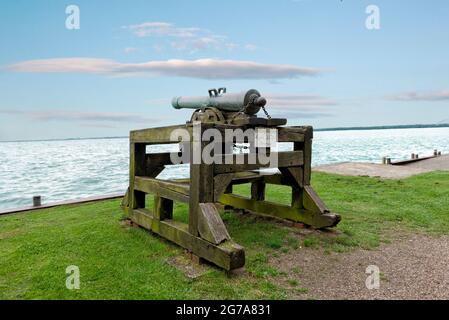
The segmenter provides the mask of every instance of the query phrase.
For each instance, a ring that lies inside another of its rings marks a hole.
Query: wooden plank
[[[256,155],[255,160],[256,164],[249,164],[251,157],[247,154],[236,154],[232,156],[232,161],[228,159],[228,163],[232,162],[232,164],[215,164],[215,168],[214,173],[217,174],[237,172],[253,170],[256,170],[260,168],[266,168],[270,167],[270,163],[266,164],[260,162]],[[277,158],[277,163],[278,161],[277,167],[301,166],[304,160],[302,151],[289,151],[287,152],[274,152],[270,155]],[[227,163],[224,160],[223,163]],[[225,156],[230,158],[230,156]]]
[[[304,135],[304,142],[294,142],[294,150],[302,150],[304,159],[303,164],[303,185],[310,185],[311,177],[312,148],[313,127],[309,126],[305,127],[301,127],[305,130]]]
[[[214,202],[217,202],[220,195],[226,191],[231,181],[233,180],[234,174],[221,174],[214,177]]]
[[[301,222],[316,228],[334,227],[340,220],[340,216],[328,213],[322,214],[308,210],[295,208],[279,204],[266,201],[255,201],[241,196],[230,194],[223,194],[220,198],[220,203],[236,208],[249,210],[255,213],[259,213],[293,221],[297,222]]]
[[[261,180],[268,184],[283,185],[291,185],[291,181],[287,179],[281,174],[277,173],[269,174],[261,174],[256,171],[244,171],[240,172],[234,173],[234,177],[232,183],[233,185],[250,183],[256,181]]]
[[[173,200],[164,198],[156,195],[155,197],[154,195],[154,217],[159,220],[172,219],[173,217]]]
[[[201,237],[202,238],[210,242],[215,244],[219,244],[226,240],[230,240],[231,239],[227,230],[224,224],[214,203],[199,203],[199,209],[198,230]]]
[[[209,261],[226,270],[230,270],[242,267],[245,262],[244,248],[230,240],[228,240],[218,245],[213,244],[205,240],[195,236],[189,233],[187,224],[181,223],[171,220],[167,220],[159,221],[154,218],[150,211],[143,209],[129,209],[129,216],[132,221],[146,229],[150,230],[175,243],[197,255]]]
[[[130,190],[129,195],[129,206],[134,209],[135,208],[145,208],[145,194],[142,192],[135,189],[135,175],[144,175],[146,170],[145,165],[145,159],[146,145],[141,143],[136,143],[130,142],[130,161],[129,186]]]
[[[282,181],[286,184],[290,186],[295,186],[301,188],[303,185],[303,167],[297,166],[293,166],[295,167],[291,167],[279,168],[283,177]]]
[[[321,213],[329,213],[330,211],[326,206],[322,200],[317,194],[311,186],[304,186],[304,208],[309,210],[314,211]]]
[[[199,137],[193,137],[193,141],[190,150],[190,185],[189,208],[189,232],[194,236],[198,236],[198,219],[200,210],[199,205],[201,203],[209,203],[214,202],[214,165],[210,165],[196,161],[195,157],[199,157],[201,160],[201,154],[196,154],[202,151],[209,142],[205,141],[197,141]],[[202,124],[200,135],[202,137],[205,130],[213,127],[213,124]]]
[[[265,200],[265,191],[266,185],[264,181],[263,180],[259,180],[251,183],[251,198],[252,200],[261,201]]]
[[[143,192],[152,194],[176,201],[185,202],[189,202],[189,186],[185,184],[171,182],[157,179],[153,178],[136,176],[135,179],[135,189]]]
[[[177,143],[177,141],[171,141],[170,137],[173,131],[177,129],[185,129],[191,133],[191,127],[184,125],[176,125],[174,126],[170,126],[154,128],[150,128],[138,130],[130,131],[130,141],[136,143],[160,144],[164,144]]]
[[[308,129],[307,127],[279,127],[281,128],[277,128],[278,132],[278,142],[300,142],[304,141],[305,135]]]

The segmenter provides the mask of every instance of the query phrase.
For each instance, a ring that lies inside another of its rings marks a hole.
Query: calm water
[[[99,139],[97,140],[48,141],[36,142],[14,142],[0,143],[0,208],[11,208],[31,204],[32,195],[41,195],[44,203],[119,192],[125,192],[128,181],[128,139]],[[389,156],[393,159],[408,159],[411,153],[418,153],[422,156],[432,154],[435,148],[449,154],[449,128],[430,128],[428,129],[402,129],[350,131],[315,132],[313,155],[313,165],[347,161],[379,162],[383,156]],[[185,177],[189,174],[186,166],[169,166],[159,178]],[[149,151],[154,152],[167,151],[167,146],[158,146]],[[284,145],[280,149],[289,149],[291,145]]]

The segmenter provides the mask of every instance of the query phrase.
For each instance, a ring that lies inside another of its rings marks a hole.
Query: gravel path
[[[433,237],[422,235],[413,235],[395,241],[391,244],[381,246],[375,250],[357,250],[346,253],[324,253],[322,249],[303,248],[286,254],[278,258],[272,259],[271,263],[287,273],[290,280],[296,280],[301,287],[309,288],[308,292],[303,294],[297,293],[293,294],[292,299],[304,299],[308,298],[325,299],[449,299],[449,237]],[[367,289],[365,282],[368,276],[365,272],[368,265],[376,265],[380,271],[380,289]]]
[[[449,170],[449,155],[444,155],[439,157],[423,160],[405,165],[397,166],[399,165],[386,165],[370,163],[348,162],[333,164],[318,166],[313,168],[314,171],[318,171],[345,175],[378,177],[390,179],[399,179],[404,178],[418,174],[438,170]]]

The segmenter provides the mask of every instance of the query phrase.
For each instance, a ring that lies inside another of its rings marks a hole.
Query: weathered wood
[[[259,180],[251,183],[251,198],[252,200],[261,201],[265,200],[265,191],[266,185],[264,181],[260,180]]]
[[[198,230],[201,237],[206,240],[210,242],[215,244],[219,244],[226,240],[230,240],[231,239],[225,226],[214,203],[200,203],[199,206]]]
[[[331,227],[337,224],[340,220],[340,216],[331,214],[322,214],[304,209],[293,208],[285,205],[264,201],[255,201],[241,196],[229,194],[223,194],[220,198],[220,203],[241,209],[249,210],[255,213],[259,213],[297,222],[301,222],[316,228],[320,228]]]
[[[143,192],[152,194],[176,201],[185,202],[189,202],[189,186],[184,184],[167,181],[146,177],[143,177],[135,176],[134,186],[135,190],[138,190]]]
[[[325,205],[324,203],[311,186],[304,186],[304,208],[305,208],[309,210],[323,214],[325,213],[329,213],[330,211]]]
[[[305,137],[305,135],[308,129],[308,127],[281,127],[276,129],[278,129],[278,142],[303,142]]]
[[[130,135],[130,186],[128,194],[129,202],[123,201],[124,209],[134,222],[189,250],[192,254],[210,261],[227,270],[238,268],[244,265],[244,249],[232,241],[215,205],[226,205],[276,217],[304,223],[319,228],[334,226],[340,220],[340,216],[331,214],[310,186],[311,162],[311,152],[313,132],[312,127],[277,127],[277,138],[279,142],[293,142],[295,151],[271,153],[271,157],[276,157],[277,163],[265,163],[269,158],[270,154],[265,155],[264,159],[258,156],[259,149],[252,149],[258,146],[248,129],[272,129],[271,125],[279,125],[279,119],[263,120],[253,120],[236,125],[202,123],[199,127],[194,124],[132,131]],[[190,163],[190,178],[173,181],[154,179],[166,166],[172,164],[173,157],[179,159],[181,153],[159,153],[145,154],[146,145],[151,144],[179,143],[180,139],[171,140],[172,131],[184,128],[189,135],[188,142],[181,142],[183,163]],[[292,207],[265,201],[265,189],[267,183],[292,186]],[[184,224],[173,221],[173,201],[189,202],[189,224]],[[210,128],[218,129],[222,136],[222,141],[214,141],[224,146],[221,151],[210,149],[210,141],[202,141],[204,132]],[[232,185],[242,183],[251,183],[251,199],[232,194]],[[256,157],[245,154],[233,154],[233,142],[243,142],[251,144],[250,152],[256,151]],[[212,164],[203,163],[202,152],[207,145],[215,159],[221,159]],[[145,209],[145,194],[154,194],[154,207],[152,211]],[[282,173],[261,174],[258,169],[276,166]],[[227,129],[239,129],[244,137],[243,141],[236,141],[237,135],[228,133]]]
[[[191,133],[192,129],[191,126],[183,125],[174,125],[176,126],[171,126],[155,128],[151,128],[131,131],[130,134],[130,141],[134,143],[160,144],[165,144],[176,143],[180,141],[172,141],[170,138],[173,131],[177,129],[183,129],[187,130]]]
[[[130,142],[130,172],[129,179],[130,183],[129,202],[131,208],[145,208],[145,193],[139,191],[134,188],[135,183],[134,183],[136,175],[145,175],[145,159],[146,145],[142,143],[136,143]]]
[[[189,232],[194,236],[198,236],[198,219],[200,212],[199,203],[207,203],[214,202],[214,166],[206,164],[203,161],[200,153],[208,143],[207,141],[201,141],[204,131],[212,127],[212,124],[206,125],[202,124],[199,137],[194,137],[190,148],[191,152],[190,157],[190,185],[189,208]]]
[[[311,175],[312,150],[313,129],[311,126],[303,127],[301,128],[305,129],[304,138],[304,142],[294,142],[294,150],[302,150],[304,159],[303,164],[303,185],[310,185]]]
[[[247,154],[237,154],[232,156],[232,160],[225,161],[221,162],[224,164],[215,164],[214,173],[216,174],[237,172],[253,170],[256,170],[260,168],[266,168],[271,167],[272,164],[268,163],[261,163],[259,157],[252,158]],[[273,157],[277,157],[277,167],[299,166],[303,164],[303,156],[302,151],[290,151],[286,152],[274,152],[270,155]],[[255,164],[251,164],[247,163],[251,160],[254,160]],[[227,155],[226,157],[231,157]]]
[[[172,219],[173,217],[173,200],[165,198],[158,196],[154,196],[154,217],[159,220]]]
[[[128,187],[125,193],[125,194],[122,199],[120,205],[122,208],[130,206],[129,205],[129,198],[130,188]]]
[[[228,187],[231,181],[233,180],[234,174],[219,174],[221,175],[216,175],[214,178],[214,202],[218,201],[219,196],[227,190],[229,191]]]
[[[197,255],[209,261],[226,270],[230,270],[242,267],[245,261],[244,248],[230,240],[228,240],[218,245],[213,244],[199,237],[193,236],[189,231],[188,225],[183,223],[177,222],[173,220],[167,220],[159,221],[153,217],[150,211],[143,209],[128,209],[128,215],[132,221],[146,229],[150,230],[175,243],[183,247]]]
[[[292,186],[291,197],[291,206],[295,208],[303,208],[303,167],[289,167],[287,168],[280,168],[281,173],[288,182],[288,185]]]
[[[254,126],[266,126],[268,127],[285,125],[287,123],[287,119],[281,118],[270,118],[270,119],[255,117],[245,117],[243,118],[236,118],[233,120],[233,124],[239,126],[243,126],[247,125]]]

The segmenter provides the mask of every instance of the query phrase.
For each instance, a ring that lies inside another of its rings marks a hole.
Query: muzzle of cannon
[[[277,126],[286,119],[271,119],[265,109],[267,101],[257,90],[252,89],[238,93],[227,93],[225,88],[219,88],[217,89],[209,89],[209,96],[187,97],[174,97],[172,100],[172,106],[176,109],[195,109],[190,121],[198,121],[208,123],[234,124],[241,125],[254,123],[261,124],[260,122],[276,122]],[[259,118],[255,115],[262,109],[263,109],[268,119]]]

